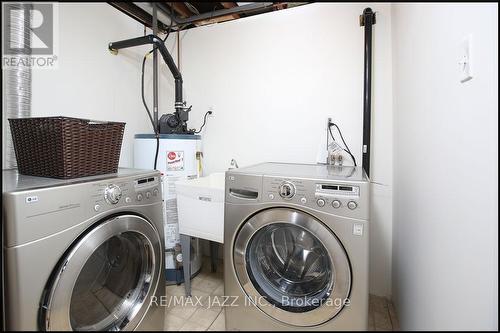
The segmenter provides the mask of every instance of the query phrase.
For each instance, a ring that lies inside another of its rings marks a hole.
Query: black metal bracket
[[[359,22],[360,26],[365,26],[365,15],[370,15],[372,16],[371,25],[376,24],[376,16],[375,12],[372,11],[371,8],[366,8],[363,12],[363,14],[359,16]]]
[[[370,156],[371,134],[371,94],[372,72],[372,26],[376,21],[376,16],[371,8],[365,8],[362,15],[360,15],[360,26],[364,26],[364,82],[363,105],[363,136],[362,159],[362,166],[369,178],[370,173]]]

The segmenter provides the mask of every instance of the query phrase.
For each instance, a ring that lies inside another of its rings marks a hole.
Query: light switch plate
[[[472,63],[471,50],[472,52],[472,35],[467,35],[463,40],[460,45],[459,64],[459,68],[460,82],[465,83],[473,78]]]

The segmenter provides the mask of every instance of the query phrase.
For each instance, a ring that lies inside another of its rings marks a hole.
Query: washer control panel
[[[351,210],[355,210],[358,206],[357,202],[359,199],[360,190],[359,186],[356,186],[348,184],[322,183],[315,183],[315,194],[316,202],[319,207],[323,207],[328,203],[333,209],[337,210],[346,207]]]
[[[321,194],[336,196],[342,196],[359,197],[359,187],[350,185],[340,184],[316,184],[316,193]]]
[[[279,193],[282,198],[286,199],[290,199],[294,197],[296,190],[294,184],[290,182],[286,181],[282,183],[279,188]]]
[[[264,194],[268,201],[276,202],[280,201],[285,202],[301,204],[303,205],[308,203],[313,199],[310,195],[306,195],[306,187],[301,179],[297,179],[283,178],[277,177],[275,178],[271,178],[267,181],[266,179],[264,186],[265,190]]]
[[[294,178],[264,176],[262,185],[263,195],[262,194],[263,201],[268,202],[288,204],[294,204],[322,211],[329,213],[359,218],[364,218],[368,213],[368,193],[369,183],[365,182],[350,182],[330,180],[321,180]]]

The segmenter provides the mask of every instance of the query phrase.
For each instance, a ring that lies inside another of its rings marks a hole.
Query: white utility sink
[[[177,202],[179,229],[180,234],[187,235],[221,243],[223,243],[224,225],[224,205],[225,173],[213,173],[208,176],[190,180],[184,180],[176,182]]]

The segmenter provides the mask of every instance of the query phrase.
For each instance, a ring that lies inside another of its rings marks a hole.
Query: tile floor
[[[223,269],[221,261],[215,274],[210,271],[210,263],[209,258],[204,258],[202,271],[192,280],[192,296],[191,301],[187,301],[184,297],[184,285],[174,285],[166,287],[167,298],[165,306],[166,310],[165,323],[164,327],[166,331],[225,331],[225,325],[224,310],[213,301],[217,298],[224,295],[223,278]],[[381,297],[370,295],[369,318],[369,330],[399,330],[399,326],[392,303]],[[182,300],[187,303],[182,306],[177,304]]]

